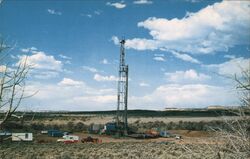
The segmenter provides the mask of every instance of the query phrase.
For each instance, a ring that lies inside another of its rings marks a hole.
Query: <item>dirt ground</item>
[[[85,138],[89,136],[100,139],[102,142],[103,143],[107,143],[126,142],[168,142],[183,143],[183,142],[192,144],[194,142],[198,140],[201,143],[208,143],[208,141],[212,140],[214,135],[216,135],[210,132],[202,131],[198,131],[180,130],[170,130],[169,132],[172,134],[177,134],[183,137],[181,138],[183,139],[179,140],[174,138],[175,137],[169,138],[164,138],[162,137],[150,139],[137,139],[129,137],[125,137],[115,138],[117,137],[107,135],[91,134],[85,132],[79,133],[75,133],[71,135],[76,135],[80,137],[80,139]],[[56,137],[50,137],[46,134],[39,134],[39,133],[34,136],[35,139],[34,142],[57,142],[55,141],[60,138]]]
[[[8,142],[0,143],[0,159],[178,159],[201,159],[205,158],[207,159],[236,158],[229,152],[224,152],[224,150],[219,148],[223,141],[219,140],[215,133],[204,131],[176,130],[169,130],[170,133],[182,136],[182,139],[168,138],[142,139],[137,139],[126,137],[120,138],[116,138],[112,136],[88,134],[87,132],[80,132],[73,134],[79,136],[80,138],[85,138],[89,136],[102,140],[102,143],[83,143],[79,142],[74,144],[65,144],[56,142],[58,138],[50,137],[45,134],[34,134],[34,142]],[[226,118],[212,117],[202,117],[188,118],[182,117],[160,118],[144,118],[130,118],[128,122],[132,123],[137,121],[144,122],[162,121],[166,123],[168,122],[191,121],[199,122],[201,121],[224,120]],[[97,123],[102,124],[113,120],[111,116],[92,116],[83,121],[84,124]],[[63,120],[55,120],[49,121],[50,120],[42,122],[54,123],[58,122],[63,123],[67,122]],[[78,118],[72,122],[82,121]]]
[[[99,144],[83,143],[80,142],[75,144],[65,145],[65,144],[55,142],[60,138],[49,137],[46,135],[39,134],[35,135],[33,144],[26,143],[24,146],[20,146],[14,151],[16,155],[10,156],[7,155],[5,158],[52,158],[50,159],[59,158],[103,158],[107,159],[112,158],[116,159],[129,158],[135,158],[152,159],[157,158],[161,159],[170,158],[214,158],[215,155],[212,155],[211,149],[209,149],[211,152],[207,151],[207,145],[211,145],[212,148],[216,143],[213,138],[214,134],[204,131],[173,130],[168,131],[173,134],[177,134],[182,136],[181,141],[174,138],[166,138],[144,139],[136,139],[127,137],[121,138],[116,138],[106,135],[88,134],[87,132],[77,133],[73,134],[80,137],[80,139],[90,136],[100,139],[103,143]],[[159,121],[168,122],[190,121],[194,121],[198,122],[201,121],[224,120],[216,117],[206,117],[184,118],[180,117],[162,118],[151,118],[149,117],[145,118],[141,117],[135,118],[129,118],[129,124],[137,121],[144,122],[150,122]],[[113,120],[113,116],[92,116],[81,122],[85,124],[89,124],[93,123],[104,124]],[[23,151],[31,151],[40,152],[36,155],[24,155]],[[60,120],[54,120],[52,121],[44,121],[45,124],[47,122],[51,124],[55,123],[59,124],[66,121]],[[4,153],[9,150],[13,150],[13,142],[9,149],[1,152]],[[78,122],[79,117],[78,117],[72,122]],[[55,151],[51,151],[50,149],[55,149]]]
[[[169,131],[174,134],[178,134],[182,136],[181,140],[173,138],[140,139],[128,138],[115,138],[111,136],[103,135],[95,135],[82,132],[73,134],[81,137],[79,138],[84,138],[90,136],[101,139],[103,143],[82,143],[80,142],[72,144],[66,144],[57,142],[55,141],[60,138],[49,137],[45,134],[35,134],[33,142],[8,142],[0,143],[0,159],[178,159],[201,159],[205,158],[207,159],[236,158],[229,153],[226,153],[217,148],[221,141],[217,141],[214,134],[203,131],[175,130]]]
[[[177,140],[174,138],[141,139],[125,138],[114,138],[110,136],[101,135],[90,135],[93,137],[101,139],[103,143],[82,143],[80,142],[72,144],[56,143],[57,138],[49,137],[46,135],[42,135],[34,136],[37,138],[44,139],[45,143],[38,143],[38,139],[31,143],[32,142],[13,142],[2,144],[0,144],[0,158],[3,159],[178,159],[200,159],[207,158],[205,159],[234,158],[228,153],[221,152],[217,147],[217,142],[213,138],[213,134],[209,134],[204,132],[181,130],[173,131],[174,132],[183,135],[183,139]],[[89,136],[89,134],[83,133],[76,133],[82,138]],[[200,137],[195,137],[197,135]]]

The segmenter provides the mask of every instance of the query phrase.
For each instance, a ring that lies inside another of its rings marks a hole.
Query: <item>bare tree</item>
[[[25,80],[30,67],[27,64],[27,57],[25,60],[21,61],[16,65],[9,68],[5,62],[5,60],[7,55],[6,51],[10,48],[5,45],[3,41],[4,40],[1,40],[0,45],[0,128],[2,128],[3,124],[10,118],[20,105],[22,100],[27,97],[24,96],[25,86]]]
[[[232,80],[236,83],[235,87],[239,94],[239,98],[241,102],[241,106],[237,109],[233,109],[232,112],[236,114],[237,116],[229,118],[224,117],[224,126],[220,127],[214,126],[216,127],[210,127],[215,134],[211,139],[211,144],[207,143],[204,145],[207,150],[211,150],[212,152],[208,158],[214,158],[225,159],[223,158],[241,159],[250,158],[250,62],[249,67],[245,69],[241,68],[241,74],[236,74],[232,76],[228,76],[220,75],[226,78],[230,78]],[[202,148],[194,151],[190,145],[182,145],[184,150],[185,150],[184,154],[185,158],[194,158],[191,156],[196,154],[196,151],[203,154]],[[206,158],[208,156],[203,156]]]
[[[249,111],[250,109],[250,60],[249,62],[249,68],[244,70],[244,69],[241,68],[242,72],[242,76],[240,77],[239,78],[236,74],[234,77],[235,82],[236,80],[237,85],[236,87],[238,91],[239,91],[241,95],[240,99],[242,103],[242,106],[246,109],[244,110]]]
[[[250,158],[250,115],[249,117],[250,109],[250,62],[249,64],[249,68],[245,69],[241,68],[241,75],[237,75],[235,74],[231,79],[236,82],[236,90],[238,91],[240,100],[241,102],[241,106],[236,113],[238,117],[232,120],[229,120],[225,119],[224,122],[225,120],[226,130],[225,128],[223,129],[215,130],[217,133],[217,141],[219,141],[218,148],[217,147],[218,153],[218,157],[221,158]]]

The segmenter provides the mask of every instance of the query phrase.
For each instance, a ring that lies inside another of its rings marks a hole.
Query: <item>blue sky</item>
[[[119,39],[124,36],[126,40],[126,61],[129,65],[129,109],[157,109],[162,110],[167,107],[205,107],[211,105],[239,105],[238,95],[234,88],[235,84],[230,80],[221,76],[232,76],[236,74],[240,77],[240,68],[250,68],[250,2],[244,1],[214,1],[192,0],[165,0],[97,1],[42,1],[37,0],[31,1],[3,0],[0,6],[0,33],[8,45],[15,46],[9,52],[9,58],[4,61],[1,66],[11,63],[9,67],[28,57],[28,63],[33,66],[26,83],[26,94],[38,91],[36,95],[23,101],[22,108],[28,110],[108,110],[116,108],[116,94],[118,70],[119,48]]]

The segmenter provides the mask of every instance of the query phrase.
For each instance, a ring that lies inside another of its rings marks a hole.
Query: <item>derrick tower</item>
[[[125,39],[122,39],[120,42],[120,55],[119,74],[118,84],[117,101],[117,110],[116,119],[116,123],[121,132],[125,135],[128,133],[128,129],[127,114],[128,95],[128,65],[125,64]]]

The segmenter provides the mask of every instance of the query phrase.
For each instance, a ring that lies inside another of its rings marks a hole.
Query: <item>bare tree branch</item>
[[[2,72],[0,72],[0,110],[2,110],[2,116],[0,119],[0,128],[1,128],[3,124],[7,121],[18,108],[20,105],[22,100],[31,96],[26,96],[24,95],[25,89],[25,80],[28,72],[30,68],[27,64],[27,56],[24,60],[19,62],[17,66],[10,69],[6,66],[6,69]],[[4,50],[8,49],[2,40],[0,43],[0,55],[2,55]],[[5,59],[1,57],[0,62],[4,60]]]

